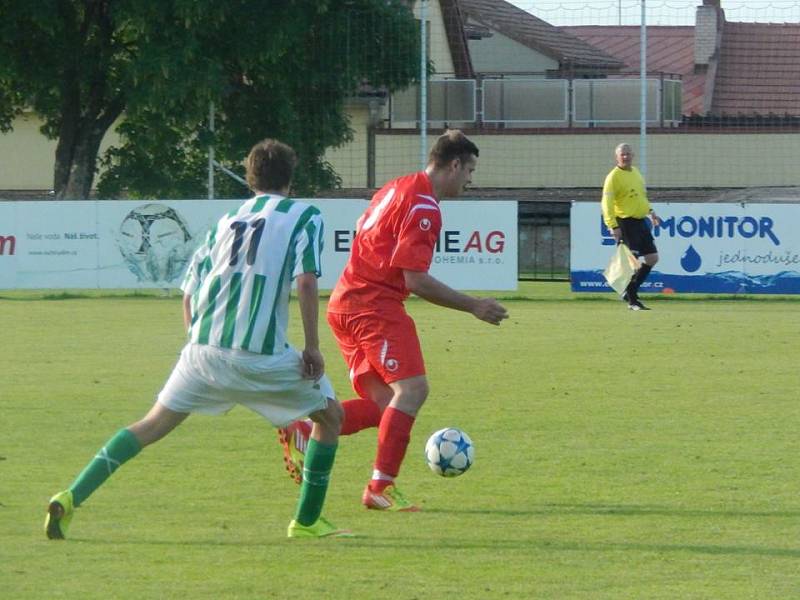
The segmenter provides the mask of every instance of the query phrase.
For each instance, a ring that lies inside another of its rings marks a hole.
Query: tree
[[[57,198],[88,198],[97,168],[100,142],[115,122],[122,144],[109,150],[101,160],[105,168],[97,189],[104,195],[130,195],[144,197],[196,197],[205,195],[207,152],[212,143],[218,161],[237,169],[252,144],[265,137],[276,137],[294,146],[301,158],[295,186],[305,193],[337,183],[336,175],[322,159],[325,149],[346,142],[351,134],[344,109],[345,100],[367,85],[392,91],[409,84],[418,74],[419,46],[415,21],[406,3],[398,0],[159,0],[126,0],[44,0],[28,3],[0,0],[0,129],[7,130],[23,108],[33,110],[43,121],[42,133],[57,140],[53,186]],[[216,130],[209,129],[209,106],[213,103],[216,114]],[[244,188],[229,188],[228,194],[242,196]]]

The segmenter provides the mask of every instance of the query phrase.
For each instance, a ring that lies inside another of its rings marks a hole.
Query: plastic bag
[[[616,245],[616,249],[603,273],[608,283],[618,294],[623,295],[634,274],[638,268],[639,263],[628,247],[623,243]]]

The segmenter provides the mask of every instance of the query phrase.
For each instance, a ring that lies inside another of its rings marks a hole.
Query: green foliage
[[[2,84],[0,84],[0,133],[10,132],[12,128],[12,123],[16,116],[20,114],[20,109],[14,107],[19,106],[19,101],[14,99],[12,96],[12,92],[3,90],[2,88]]]
[[[425,350],[432,392],[417,421],[401,476],[402,491],[423,505],[422,513],[389,515],[365,510],[358,504],[374,455],[375,431],[342,439],[329,493],[326,515],[361,535],[354,540],[288,541],[284,532],[294,508],[298,489],[286,478],[274,432],[256,414],[237,408],[224,418],[195,416],[123,467],[78,510],[66,542],[48,542],[41,529],[47,498],[66,485],[115,431],[146,413],[171,368],[183,341],[179,298],[91,298],[62,300],[0,300],[6,344],[0,347],[0,405],[4,422],[1,462],[0,531],[6,569],[0,571],[0,596],[20,600],[45,598],[299,598],[402,600],[457,596],[466,600],[537,599],[787,599],[800,589],[797,477],[799,464],[796,346],[800,333],[797,300],[657,300],[649,313],[632,313],[610,295],[572,298],[565,284],[528,284],[508,304],[511,318],[495,329],[462,313],[409,301]],[[433,430],[448,425],[463,427],[476,443],[476,464],[465,476],[450,480],[432,476],[421,457],[425,439]],[[341,398],[352,397],[346,370],[326,326],[320,332],[328,371]],[[293,340],[301,339],[297,312],[290,319]]]
[[[0,0],[0,127],[7,127],[15,110],[28,106],[42,117],[46,136],[62,139],[69,133],[97,130],[124,110],[124,123],[118,128],[123,144],[110,150],[102,162],[106,171],[98,187],[102,196],[177,197],[205,196],[208,145],[213,143],[217,161],[237,172],[251,145],[266,137],[276,137],[294,146],[302,160],[295,185],[297,194],[337,185],[337,176],[322,158],[325,149],[348,141],[350,134],[343,101],[368,89],[395,90],[416,78],[419,52],[415,21],[406,3],[396,0],[232,0],[224,2],[205,0],[132,0],[127,2],[52,0],[30,3]],[[225,184],[220,195],[242,196],[246,191],[237,183]],[[56,160],[76,160],[81,153],[66,147]],[[209,129],[209,103],[216,107],[215,132]]]

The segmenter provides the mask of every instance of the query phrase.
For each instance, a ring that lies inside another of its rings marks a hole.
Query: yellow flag
[[[616,245],[616,249],[603,273],[609,285],[618,293],[622,295],[625,291],[639,265],[638,261],[624,242]]]

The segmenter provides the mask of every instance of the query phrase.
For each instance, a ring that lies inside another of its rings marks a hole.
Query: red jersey
[[[431,264],[435,247],[442,225],[441,213],[428,175],[423,171],[391,180],[374,195],[368,208],[358,220],[350,256],[330,298],[327,311],[337,313],[353,313],[374,311],[381,306],[401,304],[409,295],[402,270],[427,272]]]

